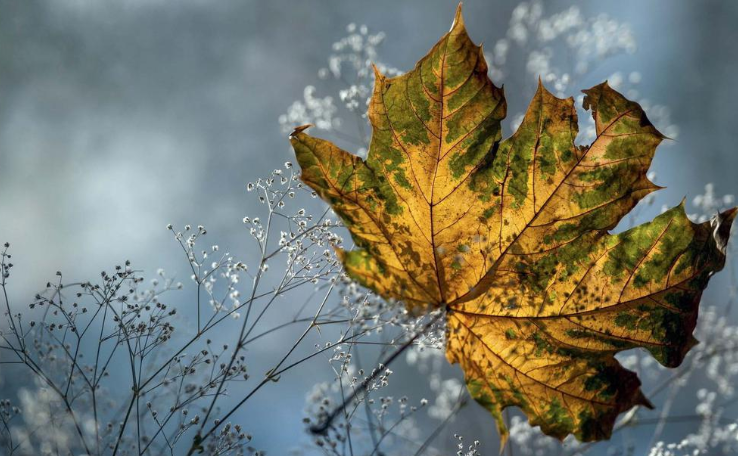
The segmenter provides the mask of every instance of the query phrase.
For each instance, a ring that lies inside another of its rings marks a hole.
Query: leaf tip
[[[659,130],[657,130],[659,137],[663,140],[676,141],[676,139],[668,136],[664,134]]]
[[[666,189],[667,187],[656,184],[653,182],[647,177],[645,177],[647,185],[645,189],[645,194],[647,195],[660,190]]]
[[[337,258],[343,263],[345,262],[346,255],[346,251],[342,248],[336,245],[332,245],[332,247],[335,253]]]
[[[459,2],[458,6],[457,6],[453,22],[450,31],[459,30],[465,30],[465,24],[462,12],[463,2]]]
[[[309,128],[315,126],[312,124],[306,124],[299,126],[295,127],[293,131],[288,135],[290,139],[294,137],[303,132]]]
[[[714,228],[713,235],[719,250],[724,254],[726,250],[729,239],[732,226],[735,218],[738,213],[738,207],[734,207],[723,212],[719,213],[712,219],[711,224]]]
[[[697,339],[692,335],[691,335],[688,341],[686,346],[685,353],[689,351],[694,347],[698,345],[699,345],[700,341]]]
[[[560,99],[557,97],[544,86],[546,85],[543,84],[541,76],[539,74],[536,92],[536,97],[541,96],[545,98],[552,98],[556,100]]]
[[[379,82],[380,81],[384,78],[384,76],[381,72],[377,66],[377,65],[372,62],[371,64],[374,74],[375,77],[375,81]]]
[[[635,405],[639,405],[647,408],[651,410],[653,410],[655,407],[652,403],[643,393],[639,388],[637,395],[638,394]]]
[[[500,440],[499,454],[502,455],[506,447],[508,441],[509,433],[506,426],[503,423],[502,427],[498,425],[498,429]]]
[[[724,223],[730,223],[731,225],[733,221],[738,213],[738,207],[734,207],[732,208],[727,210],[721,213],[721,214],[726,222]]]

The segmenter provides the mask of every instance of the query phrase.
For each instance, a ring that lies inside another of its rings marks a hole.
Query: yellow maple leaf
[[[677,367],[695,341],[693,335],[700,296],[711,275],[724,267],[725,246],[736,209],[718,215],[713,221],[695,225],[685,215],[683,203],[647,223],[620,234],[608,233],[642,198],[658,188],[645,176],[662,136],[648,120],[642,108],[603,83],[585,91],[584,107],[592,111],[597,137],[588,147],[576,147],[577,119],[573,98],[559,99],[540,85],[516,134],[502,141],[500,123],[506,113],[505,94],[490,81],[482,49],[469,40],[459,8],[451,29],[409,73],[388,79],[377,72],[369,113],[373,133],[367,161],[297,128],[290,138],[302,170],[302,180],[331,205],[350,231],[357,248],[340,254],[348,275],[384,297],[402,300],[411,310],[445,308],[447,317],[447,359],[462,366],[470,394],[494,416],[504,443],[507,434],[501,410],[516,405],[547,434],[562,439],[571,433],[584,442],[609,438],[617,415],[637,405],[649,406],[636,374],[623,368],[613,356],[621,350],[644,346],[664,366]]]

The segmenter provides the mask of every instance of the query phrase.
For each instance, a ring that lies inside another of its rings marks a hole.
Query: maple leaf
[[[609,438],[618,415],[636,405],[651,406],[642,392],[636,374],[623,368],[613,356],[620,351],[643,346],[664,366],[677,367],[692,346],[700,296],[711,275],[723,267],[727,240],[736,209],[719,214],[713,221],[695,225],[686,216],[683,203],[649,222],[619,234],[608,233],[642,198],[658,188],[645,176],[662,137],[640,108],[604,83],[585,91],[584,107],[592,112],[598,136],[588,147],[576,147],[577,117],[573,99],[558,99],[540,84],[522,123],[511,138],[501,141],[501,121],[506,113],[505,94],[490,81],[482,49],[469,40],[459,8],[452,28],[410,72],[391,79],[377,73],[369,110],[373,133],[366,161],[297,128],[290,138],[302,171],[302,180],[328,202],[350,231],[357,248],[339,252],[347,274],[382,296],[403,301],[411,310],[445,307],[447,318],[447,359],[462,366],[470,394],[493,414],[504,443],[507,433],[501,410],[517,405],[544,433],[562,439],[571,433],[583,442]]]

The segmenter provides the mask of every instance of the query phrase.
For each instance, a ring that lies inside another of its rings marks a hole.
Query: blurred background
[[[355,131],[353,115],[341,102],[338,91],[345,88],[330,73],[329,56],[338,52],[332,45],[365,23],[371,33],[384,32],[384,40],[377,48],[379,61],[405,72],[449,29],[456,6],[455,0],[289,1],[128,0],[115,2],[75,0],[0,2],[0,242],[10,241],[16,265],[10,294],[19,302],[33,296],[60,269],[69,280],[85,280],[129,258],[136,268],[152,274],[159,268],[186,279],[188,265],[165,226],[206,225],[210,241],[238,256],[249,256],[253,248],[241,219],[255,210],[258,201],[247,197],[246,183],[266,176],[293,156],[284,130],[301,118],[291,107],[296,99],[305,103],[305,86],[315,86],[314,97],[330,96],[347,121],[311,133],[337,141],[352,152],[361,148],[340,135],[342,129]],[[547,87],[566,96],[579,96],[579,91],[612,77],[656,113],[654,123],[673,139],[659,148],[653,167],[658,185],[668,186],[638,213],[638,222],[652,218],[664,205],[675,206],[685,196],[690,203],[712,182],[715,195],[738,194],[735,108],[738,104],[738,2],[727,0],[692,2],[623,0],[618,2],[556,1],[546,2],[544,15],[565,14],[574,5],[582,18],[606,17],[626,27],[629,38],[611,55],[594,56],[592,65],[575,77],[546,81]],[[530,56],[532,39],[516,38],[511,18],[524,24],[530,9],[514,14],[518,1],[467,0],[463,7],[471,39],[484,43],[493,67],[497,66],[508,97],[510,123],[526,108],[539,73],[546,73],[548,65],[567,66],[567,61],[549,56],[517,62],[519,55]],[[279,383],[279,393],[265,389],[237,418],[254,436],[255,445],[275,455],[310,444],[301,421],[304,402],[314,383],[330,377],[328,370],[307,368]],[[449,454],[455,452],[454,431],[482,440],[486,454],[498,454],[493,420],[476,404],[469,405],[444,433]],[[417,371],[397,365],[398,391],[424,387]],[[666,432],[666,440],[678,439],[698,424],[687,423]],[[719,300],[726,287],[719,277],[706,295]],[[275,356],[267,349],[249,353],[256,363]],[[599,34],[625,35],[624,29],[603,27]],[[0,387],[11,392],[14,381],[6,377]],[[457,367],[447,369],[449,377],[462,378]],[[504,38],[509,50],[495,46]],[[590,35],[593,45],[604,36]]]

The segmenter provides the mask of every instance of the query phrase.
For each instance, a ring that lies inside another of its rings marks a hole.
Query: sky
[[[239,255],[251,252],[241,219],[254,208],[254,199],[246,197],[245,185],[292,159],[288,141],[276,120],[309,84],[321,85],[316,72],[325,65],[332,43],[345,35],[344,26],[353,22],[387,34],[380,52],[382,61],[402,70],[409,70],[449,27],[457,2],[450,0],[302,1],[206,0],[127,0],[114,2],[85,0],[0,1],[0,242],[11,242],[16,266],[12,294],[30,298],[59,269],[68,277],[84,279],[129,258],[137,268],[153,273],[159,267],[186,277],[186,266],[165,225],[204,224],[215,242]],[[738,60],[738,3],[730,0],[697,2],[662,0],[613,2],[546,2],[549,13],[577,4],[585,15],[606,14],[631,26],[638,42],[637,53],[608,61],[588,82],[592,85],[615,71],[638,71],[642,76],[640,91],[647,99],[670,108],[672,122],[679,127],[679,137],[658,151],[653,167],[666,190],[660,192],[658,203],[672,205],[701,193],[706,182],[714,182],[718,194],[738,194],[738,155],[735,144]],[[492,43],[503,37],[515,1],[466,0],[466,24],[474,40]],[[263,399],[275,406],[269,420],[285,419],[291,433],[301,432],[300,417],[287,410],[300,410],[311,379],[296,381],[291,395]],[[266,446],[278,453],[290,445],[267,433]],[[527,101],[508,92],[511,106],[521,110]],[[266,433],[275,431],[256,421],[253,426]]]

